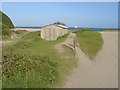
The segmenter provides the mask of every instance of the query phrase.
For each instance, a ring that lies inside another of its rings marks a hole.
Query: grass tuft
[[[77,37],[75,38],[75,42],[79,42],[80,46],[80,48],[91,58],[89,59],[94,59],[94,58],[97,54],[100,49],[101,49],[103,45],[103,41],[102,37],[100,33],[89,29],[83,29],[85,30],[80,30],[73,33],[76,33]]]

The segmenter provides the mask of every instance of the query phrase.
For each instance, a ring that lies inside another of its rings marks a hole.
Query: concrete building
[[[57,38],[66,34],[67,34],[68,30],[69,29],[65,26],[61,25],[50,24],[50,25],[45,26],[41,28],[41,38],[45,39],[46,40],[57,40]]]

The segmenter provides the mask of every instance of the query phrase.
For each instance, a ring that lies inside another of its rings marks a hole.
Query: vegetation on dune
[[[27,32],[29,31],[26,30],[20,30],[16,31],[11,31],[17,34],[22,35]]]
[[[37,88],[44,87],[44,84],[46,85],[45,87],[50,87],[48,86],[55,83],[57,73],[56,68],[57,64],[50,61],[49,57],[45,56],[35,55],[23,55],[11,52],[9,54],[8,52],[6,53],[3,52],[2,63],[3,61],[2,65],[3,63],[2,69],[3,73],[2,71],[3,78],[2,76],[3,82],[3,87],[7,87],[16,88],[21,87],[26,88],[30,87],[32,88],[36,87]],[[20,81],[19,79],[20,77]]]
[[[73,32],[76,33],[77,37],[75,38],[75,42],[79,42],[80,47],[91,59],[95,59],[94,58],[99,50],[101,49],[103,45],[103,41],[102,37],[100,33],[89,29],[82,29],[84,30],[80,30]]]
[[[64,76],[68,71],[75,63],[75,60],[72,59],[74,58],[66,59],[61,58],[62,54],[65,55],[67,52],[60,54],[55,50],[54,45],[58,43],[63,42],[68,36],[68,34],[63,37],[59,38],[58,40],[52,41],[47,41],[40,38],[40,31],[35,31],[37,32],[30,32],[25,34],[16,44],[5,46],[3,46],[3,52],[2,56],[3,60],[3,71],[2,69],[3,75],[3,82],[2,84],[3,88],[43,88],[54,87],[62,81]],[[68,50],[68,48],[65,49]],[[71,52],[70,50],[69,54]]]
[[[7,15],[0,11],[0,15],[3,15],[1,16],[0,17],[1,21],[2,20],[2,24],[3,24],[10,28],[14,28],[14,26],[11,20]],[[2,18],[3,19],[1,19],[1,18]]]
[[[24,40],[36,40],[37,38],[40,39],[40,31],[35,31],[37,32],[32,32],[28,33],[21,38]]]
[[[79,30],[81,29],[75,29],[73,30],[69,30],[68,32],[70,33],[74,33]]]
[[[14,26],[12,22],[9,17],[2,12],[0,10],[0,27],[2,30],[2,32],[0,32],[0,35],[6,36],[10,36],[12,31],[9,29],[14,28]]]
[[[7,35],[8,36],[5,35],[2,38],[3,41],[10,41],[10,42],[13,42],[13,43],[11,43],[12,44],[16,42],[19,41],[20,38],[29,32],[25,30],[12,31],[10,30],[10,35]],[[7,34],[9,31],[6,32]],[[3,44],[4,46],[5,44]],[[10,44],[10,43],[9,44]]]
[[[0,22],[0,27],[2,30],[1,29],[2,33],[1,31],[0,34],[7,36],[11,36],[10,35],[12,31],[10,31],[9,27],[4,24],[1,24]]]

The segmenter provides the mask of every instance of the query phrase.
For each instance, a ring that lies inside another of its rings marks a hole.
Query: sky
[[[81,27],[101,28],[117,28],[118,26],[118,3],[116,2],[3,2],[2,5],[2,11],[9,16],[13,23],[16,27],[41,27],[46,25],[51,24],[57,21],[59,21],[65,23],[68,27],[72,27],[76,26]]]

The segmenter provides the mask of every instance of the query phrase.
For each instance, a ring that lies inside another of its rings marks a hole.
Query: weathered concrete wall
[[[42,28],[41,29],[41,38],[45,39],[46,40],[56,40],[59,36],[63,36],[63,35],[67,34],[68,30],[69,29],[64,29],[60,27],[53,25],[49,25],[47,26],[46,26]]]

